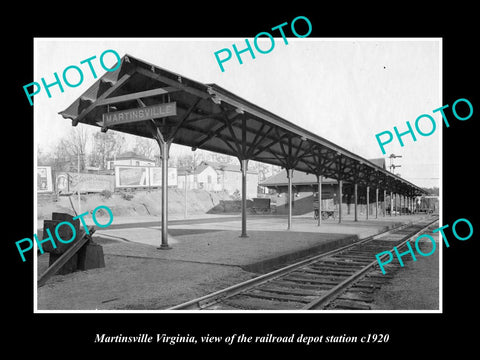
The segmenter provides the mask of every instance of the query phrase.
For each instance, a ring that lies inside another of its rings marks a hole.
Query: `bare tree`
[[[46,151],[42,148],[40,144],[38,144],[37,149],[37,164],[40,165],[53,165],[54,163],[54,158],[52,154]]]
[[[93,150],[90,156],[90,164],[94,166],[100,167],[102,169],[107,169],[107,161],[112,158],[117,154],[123,151],[126,144],[125,136],[111,130],[110,129],[107,133],[95,132],[93,136]]]
[[[177,161],[176,163],[177,167],[186,167],[191,168],[193,165],[193,155],[189,154],[185,155],[182,155],[177,157]]]
[[[67,170],[71,171],[77,169],[77,162],[80,157],[80,170],[85,169],[86,151],[86,145],[89,137],[87,129],[81,125],[72,129],[66,137],[60,139],[57,144],[54,151],[53,158],[54,167],[58,170]]]
[[[135,144],[133,150],[137,155],[141,155],[149,159],[154,159],[156,155],[157,157],[159,154],[159,148],[155,140],[141,137],[136,137],[135,140]]]

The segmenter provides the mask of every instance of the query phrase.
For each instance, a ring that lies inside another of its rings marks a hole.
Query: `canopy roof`
[[[67,108],[59,113],[65,118],[71,119],[74,126],[81,123],[102,127],[105,132],[102,120],[102,114],[110,112],[143,107],[163,103],[176,102],[176,115],[155,119],[112,125],[113,130],[179,144],[234,156],[240,159],[250,159],[308,173],[365,185],[375,186],[407,195],[415,195],[425,193],[421,188],[389,172],[383,168],[244,99],[215,84],[203,84],[151,64],[127,54],[122,57],[121,64],[115,71],[107,72]]]

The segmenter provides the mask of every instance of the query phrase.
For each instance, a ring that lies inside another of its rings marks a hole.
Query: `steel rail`
[[[372,268],[378,264],[377,260],[370,263],[354,274],[349,277],[321,296],[307,304],[301,310],[310,310],[323,307],[329,303],[351,284],[361,277]],[[424,232],[431,224],[435,223],[439,219],[436,219],[426,225],[420,230],[413,235],[409,236],[404,241],[394,246],[400,247],[404,246],[408,242],[418,235]],[[380,257],[380,260],[383,260],[386,256],[386,254]]]
[[[275,279],[288,273],[296,269],[315,262],[324,257],[339,253],[353,247],[370,241],[393,232],[401,230],[406,227],[412,225],[412,221],[390,229],[389,229],[374,235],[369,236],[356,242],[344,246],[306,259],[273,271],[223,289],[203,296],[180,304],[169,308],[166,310],[200,310],[211,306],[219,302],[262,284]]]

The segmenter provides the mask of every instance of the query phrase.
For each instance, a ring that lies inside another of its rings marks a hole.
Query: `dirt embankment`
[[[152,190],[150,191],[142,191],[113,193],[110,197],[97,194],[91,194],[81,195],[81,212],[92,211],[98,206],[103,205],[108,206],[112,211],[114,216],[161,216],[161,190]],[[209,192],[202,190],[190,190],[187,194],[187,209],[189,215],[202,214],[209,212],[215,211],[214,208],[218,209],[221,200],[231,200],[231,198],[226,192]],[[78,199],[77,195],[72,195],[69,200],[69,196],[58,196],[55,202],[50,198],[38,198],[37,215],[37,220],[50,219],[52,212],[60,212],[74,214],[72,205],[78,213]],[[170,215],[179,215],[184,213],[185,205],[185,197],[184,190],[174,189],[169,189],[168,194],[168,210]]]

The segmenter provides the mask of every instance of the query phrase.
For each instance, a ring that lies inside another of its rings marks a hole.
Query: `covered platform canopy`
[[[292,185],[297,191],[308,192],[312,191],[315,195],[318,191],[318,179],[314,174],[306,173],[299,171],[295,171],[292,183]],[[288,179],[285,172],[280,172],[260,182],[259,186],[273,189],[280,193],[287,192],[286,190],[288,186]],[[354,184],[347,181],[343,181],[343,187],[342,192],[348,204],[350,199],[354,194]],[[322,181],[323,190],[326,186],[334,189],[338,189],[337,187],[338,181],[335,179],[324,177]],[[386,169],[384,158],[378,158],[376,159],[370,159],[368,160],[384,169]],[[366,201],[366,195],[359,195],[359,200],[365,203]],[[375,194],[370,193],[370,200],[375,201]],[[383,193],[378,200],[383,201]]]
[[[392,192],[410,197],[424,193],[422,189],[367,160],[260,107],[247,101],[215,84],[203,84],[151,64],[127,54],[121,58],[121,64],[113,67],[100,78],[67,108],[59,113],[65,118],[71,119],[73,126],[82,123],[101,127],[103,132],[109,129],[155,139],[160,146],[163,168],[166,169],[170,144],[174,143],[234,156],[240,160],[244,186],[242,199],[244,204],[242,215],[242,236],[246,236],[246,201],[245,188],[248,159],[280,166],[287,170],[288,178],[291,180],[293,169],[316,175],[320,186],[322,177],[326,177],[348,182]],[[162,248],[168,248],[167,221],[167,186],[162,186]],[[164,170],[163,184],[167,184],[167,174]],[[163,108],[153,107],[162,104]],[[138,110],[145,108],[143,114]]]

